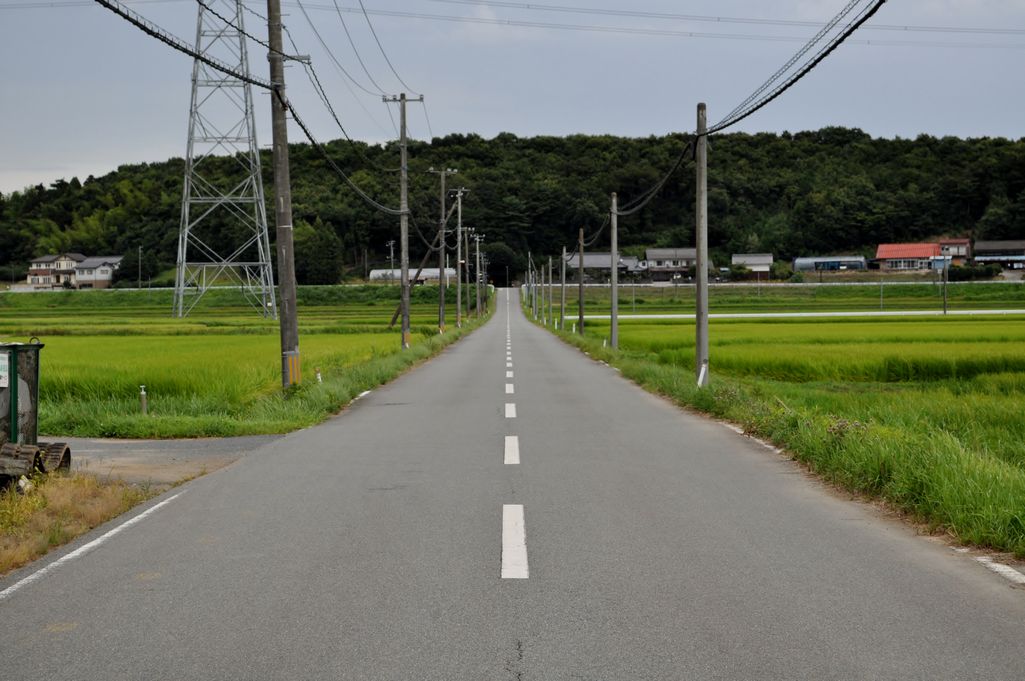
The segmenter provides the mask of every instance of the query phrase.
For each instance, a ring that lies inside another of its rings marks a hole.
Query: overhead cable
[[[376,96],[383,94],[379,87],[377,92],[372,91],[364,86],[351,75],[341,64],[323,38],[307,12],[302,0],[295,0],[302,13],[317,39],[332,61],[342,74],[361,90],[369,95]]]
[[[362,69],[369,80],[374,86],[378,88],[380,95],[385,92],[375,80],[369,71],[360,54],[350,33],[341,10],[338,4],[337,0],[332,0],[336,10],[337,14],[349,43]]]
[[[779,19],[740,17],[729,17],[634,10],[540,4],[533,2],[517,2],[505,0],[428,0],[436,3],[488,7],[585,15],[596,15],[676,21],[688,21],[720,24],[761,25],[791,27],[822,27],[822,22]],[[1025,29],[1001,28],[936,26],[894,25],[875,24],[870,29],[883,31],[912,32],[961,33],[1020,35],[1025,34]]]
[[[118,15],[144,32],[178,51],[188,55],[214,69],[231,76],[241,81],[269,90],[275,89],[274,85],[269,81],[239,71],[226,63],[198,52],[179,38],[162,29],[121,4],[118,0],[93,0]]]
[[[821,49],[814,57],[786,81],[741,111],[734,113],[712,127],[707,131],[707,135],[714,134],[732,126],[756,112],[784,93],[812,70],[852,35],[858,28],[875,15],[887,0],[876,0],[857,18],[853,21],[836,37]]]
[[[366,155],[361,145],[349,135],[337,114],[324,88],[312,63],[302,62],[308,79],[316,92],[345,138],[365,161],[379,170],[386,172],[399,172],[399,167],[392,168],[383,166]],[[290,43],[295,51],[299,50],[287,27],[283,27]]]
[[[303,132],[311,144],[316,148],[335,171],[350,187],[361,198],[372,207],[381,212],[391,215],[401,215],[409,212],[399,209],[391,208],[375,200],[364,191],[335,163],[321,143],[317,141],[296,111],[291,102],[284,98],[279,89],[275,89],[274,92],[282,106],[288,109],[296,123]]]
[[[386,52],[378,36],[365,6],[363,0],[358,0],[361,9],[366,21],[384,59],[393,74],[400,84],[415,95],[419,97],[420,93],[413,91],[398,74]]]

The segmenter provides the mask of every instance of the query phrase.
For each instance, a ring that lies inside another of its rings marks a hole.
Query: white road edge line
[[[501,578],[506,579],[528,579],[529,571],[525,539],[524,507],[520,505],[503,505],[502,561],[501,570]]]
[[[510,383],[506,383],[505,386],[505,394],[514,394],[514,384]]]
[[[507,465],[516,465],[520,464],[520,460],[518,436],[505,436],[504,459],[504,463]]]
[[[505,418],[516,418],[516,407],[515,403],[505,403]]]
[[[1020,586],[1025,586],[1025,575],[1011,567],[1000,563],[994,562],[990,557],[982,556],[974,559],[982,564],[990,570],[1002,576],[1008,580]]]
[[[65,564],[92,551],[120,532],[140,522],[147,517],[179,497],[183,492],[179,493],[157,504],[143,512],[75,550],[58,559],[0,592],[0,601],[4,600],[21,588],[41,579],[48,574]]]

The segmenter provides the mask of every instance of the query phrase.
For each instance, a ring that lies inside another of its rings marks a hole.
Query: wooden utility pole
[[[560,318],[559,329],[564,331],[565,321],[566,289],[566,251],[565,246],[562,249],[562,255],[560,263],[561,297],[560,295]]]
[[[610,344],[613,349],[618,349],[618,265],[619,261],[618,250],[618,200],[617,195],[614,191],[611,195],[611,212],[610,217],[611,239],[611,273],[610,286],[611,290],[610,337]]]
[[[287,105],[283,61],[284,57],[280,0],[268,0],[268,59],[270,67],[270,79],[275,89],[271,97],[272,111],[272,150],[275,194],[276,244],[278,259],[282,385],[286,389],[301,382],[301,370],[298,332],[293,232],[287,129]]]
[[[697,109],[696,176],[696,200],[695,204],[696,232],[696,322],[695,339],[697,386],[707,387],[709,380],[708,295],[707,201],[707,116],[705,103],[699,103]]]
[[[580,227],[578,242],[578,291],[579,295],[578,306],[578,328],[580,336],[584,334],[584,268],[583,264],[584,256],[584,229]]]

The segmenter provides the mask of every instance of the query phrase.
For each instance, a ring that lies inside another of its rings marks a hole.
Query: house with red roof
[[[933,261],[942,260],[940,243],[900,243],[898,244],[879,244],[877,248],[876,259],[881,270],[896,271],[921,270],[928,270],[933,268]]]

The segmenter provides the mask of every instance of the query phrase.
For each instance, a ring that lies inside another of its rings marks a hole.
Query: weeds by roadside
[[[19,493],[13,484],[0,491],[0,576],[38,558],[53,548],[61,545],[119,515],[151,497],[153,493],[148,488],[129,485],[118,480],[103,480],[88,474],[75,473],[67,475],[41,476],[34,479],[33,489],[27,493]]]

